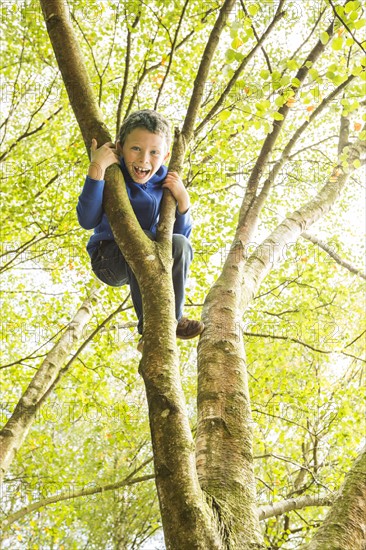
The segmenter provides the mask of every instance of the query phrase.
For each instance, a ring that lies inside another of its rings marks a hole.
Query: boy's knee
[[[175,258],[181,256],[188,256],[191,260],[193,256],[193,251],[189,240],[184,235],[178,234],[173,234],[173,258]]]

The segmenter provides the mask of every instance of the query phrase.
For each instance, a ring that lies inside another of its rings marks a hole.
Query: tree
[[[281,26],[286,29],[286,2],[264,7],[261,36],[253,22],[260,6],[227,0],[220,6],[210,5],[203,11],[195,3],[173,6],[163,19],[158,1],[151,15],[159,22],[140,67],[131,54],[134,35],[149,21],[149,10],[137,1],[125,6],[126,43],[123,81],[117,107],[117,122],[135,106],[146,75],[167,66],[165,72],[158,73],[154,106],[158,107],[170,80],[176,80],[183,96],[187,85],[179,83],[187,73],[196,75],[181,126],[176,131],[170,168],[180,172],[188,149],[193,168],[200,158],[203,166],[218,158],[223,141],[228,141],[241,152],[249,166],[239,211],[225,238],[233,240],[218,277],[206,297],[201,314],[206,326],[198,347],[197,432],[194,444],[179,373],[179,358],[175,341],[170,257],[174,204],[167,192],[156,242],[149,241],[140,229],[129,204],[119,169],[111,166],[106,177],[105,207],[118,243],[136,275],[142,291],[145,320],[145,347],[139,370],[145,382],[153,450],[155,478],[167,548],[265,548],[258,517],[253,460],[253,424],[244,351],[242,319],[258,293],[261,283],[300,235],[331,209],[355,171],[363,164],[364,130],[350,120],[358,110],[364,71],[357,34],[363,24],[360,2],[349,2],[344,7],[331,5],[309,16],[310,33],[297,52],[275,65],[274,51],[268,54],[263,41]],[[90,45],[95,35],[88,36],[80,30],[90,48],[100,85],[98,97],[94,94],[67,7],[60,1],[40,2],[65,87],[87,148],[93,136],[101,143],[111,139],[99,106],[103,95],[103,75],[112,59],[110,49],[103,73]],[[103,329],[109,318],[85,339],[80,336],[91,312],[88,299],[57,344],[51,349],[3,429],[4,471],[9,467],[15,451],[24,440],[38,410],[82,350]],[[320,127],[329,145],[327,176],[321,171],[325,184],[317,180],[304,201],[300,184],[293,187],[294,198],[282,197],[285,208],[290,211],[282,220],[264,215],[286,161],[310,149],[310,160],[316,158],[316,146],[306,137],[312,125]],[[295,496],[307,490],[303,483],[309,471],[309,454],[314,454],[310,474],[315,477],[319,467],[316,449],[323,429],[308,426],[310,443],[303,438],[303,460],[293,487]],[[246,83],[249,67],[263,85],[265,94],[248,109],[248,97],[252,89]],[[174,66],[181,50],[183,56],[193,47],[199,61],[178,74]],[[353,504],[353,489],[339,495],[335,510]],[[244,136],[257,145],[251,151],[254,161],[246,158],[241,145]],[[269,236],[253,246],[260,216]],[[361,548],[364,533],[362,525],[356,539],[342,539],[342,544]],[[231,47],[224,52],[218,40],[230,31]],[[76,353],[66,362],[74,339],[81,343]],[[166,54],[164,42],[158,40],[160,32],[168,33],[169,48]],[[297,102],[307,106],[301,116],[293,112]],[[204,138],[208,141],[204,158],[197,144]],[[197,30],[190,27],[189,16],[201,20]],[[356,332],[340,352],[360,340]],[[323,122],[324,113],[332,113],[333,123]],[[220,83],[207,91],[208,78]],[[231,97],[234,89],[245,90],[239,98]],[[365,507],[365,496],[359,497],[358,511]],[[267,68],[260,63],[248,65],[262,55]],[[132,87],[129,73],[133,69],[137,79]],[[335,60],[330,66],[326,56],[331,51]],[[161,326],[161,337],[156,339],[155,326]],[[249,338],[264,336],[246,330]],[[117,315],[126,306],[125,302],[113,312]],[[229,167],[234,157],[229,154],[225,160]],[[200,177],[199,171],[191,174],[191,181]],[[334,534],[333,548],[341,545]],[[324,84],[324,97],[316,95]],[[310,83],[316,83],[314,90],[306,91]],[[156,292],[155,280],[162,282]],[[325,81],[332,84],[326,91]]]

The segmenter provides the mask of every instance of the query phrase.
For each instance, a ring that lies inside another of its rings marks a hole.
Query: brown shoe
[[[183,316],[179,321],[177,326],[176,333],[176,337],[180,339],[186,340],[194,338],[200,335],[204,329],[204,325],[201,321],[191,320]]]

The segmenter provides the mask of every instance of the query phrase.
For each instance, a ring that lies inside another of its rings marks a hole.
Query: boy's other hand
[[[187,212],[190,206],[190,202],[188,193],[178,173],[174,172],[168,172],[162,187],[169,189],[173,196],[177,202],[178,210],[181,215]]]
[[[91,145],[91,161],[89,166],[88,175],[90,177],[93,179],[100,180],[104,179],[105,170],[111,165],[115,163],[119,163],[119,159],[116,148],[114,143],[108,142],[103,145],[99,148],[97,146],[97,140],[93,137]]]

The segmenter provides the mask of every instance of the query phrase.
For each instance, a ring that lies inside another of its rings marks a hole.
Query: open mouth
[[[142,179],[149,175],[150,171],[150,169],[145,169],[134,166],[133,167],[133,171],[137,178]]]

